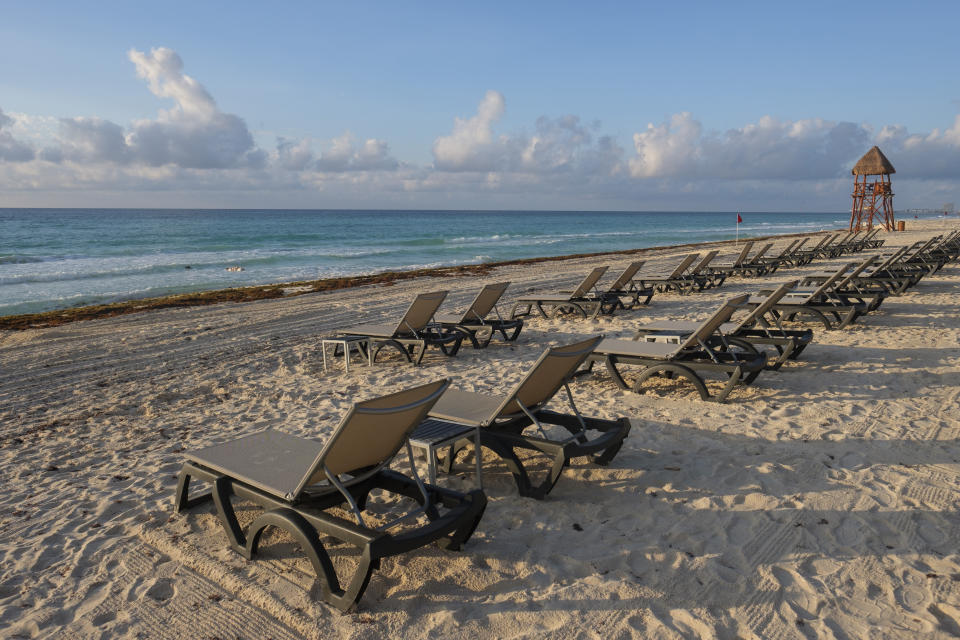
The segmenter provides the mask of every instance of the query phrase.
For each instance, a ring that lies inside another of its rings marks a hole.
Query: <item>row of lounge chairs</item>
[[[736,384],[752,382],[764,369],[779,369],[787,360],[796,359],[812,340],[811,330],[784,330],[780,321],[804,313],[841,318],[832,328],[846,325],[850,306],[862,314],[876,308],[887,295],[896,295],[960,256],[960,233],[897,251],[883,260],[878,256],[847,264],[831,274],[786,282],[764,296],[739,295],[730,299],[701,323],[679,322],[642,324],[631,341],[597,337],[546,350],[517,385],[504,395],[461,391],[443,379],[353,405],[324,443],[269,430],[187,454],[178,481],[175,504],[178,512],[212,501],[231,548],[250,560],[256,553],[264,532],[272,527],[287,531],[307,555],[319,580],[321,599],[344,611],[356,606],[380,560],[436,541],[441,548],[457,550],[472,537],[488,501],[481,488],[463,492],[426,483],[419,477],[410,440],[420,433],[476,429],[475,445],[490,449],[508,465],[521,495],[541,498],[549,493],[572,458],[590,457],[595,464],[609,464],[630,432],[630,421],[584,417],[577,408],[569,384],[573,377],[589,373],[596,362],[603,362],[617,384],[628,387],[618,367],[636,365],[642,368],[631,389],[655,375],[687,378],[705,399],[711,399],[701,375],[715,372],[728,381],[714,399],[722,402]],[[507,285],[502,283],[480,293],[467,312],[453,316],[437,315],[438,322],[480,331],[519,330],[522,325],[496,325],[487,318]],[[429,294],[396,325],[370,331],[408,351],[402,331],[422,332],[445,296]],[[361,552],[353,574],[343,581],[324,543],[327,537],[355,547]],[[396,517],[368,504],[368,495],[378,489],[412,500],[413,509]],[[540,482],[533,482],[526,456],[517,455],[524,450],[546,455],[549,468]],[[252,502],[263,511],[244,528],[235,514],[234,499]],[[545,407],[563,388],[571,413],[560,413]],[[445,463],[449,469],[458,450],[470,445],[469,436],[450,444]],[[402,449],[406,452],[410,475],[389,468]],[[772,363],[758,346],[772,346],[779,355]],[[190,492],[193,482],[207,483],[209,490]],[[558,438],[553,427],[567,434]]]

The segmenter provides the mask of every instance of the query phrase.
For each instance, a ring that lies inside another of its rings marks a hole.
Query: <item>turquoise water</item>
[[[0,209],[0,316],[177,293],[418,268],[625,249],[734,238],[736,231],[736,213],[580,212],[369,211],[44,209]],[[740,235],[753,236],[846,227],[849,213],[743,213]],[[243,271],[226,271],[230,267],[241,267]]]

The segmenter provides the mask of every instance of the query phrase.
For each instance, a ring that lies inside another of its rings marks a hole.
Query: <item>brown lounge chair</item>
[[[465,335],[457,331],[445,331],[438,325],[431,325],[431,320],[447,294],[446,290],[417,295],[400,321],[394,324],[366,324],[353,326],[340,330],[339,334],[346,337],[353,336],[370,338],[370,362],[374,362],[381,349],[386,346],[392,347],[404,355],[408,362],[419,365],[429,345],[438,346],[445,355],[452,356],[457,354]]]
[[[592,317],[599,315],[613,315],[617,309],[630,310],[640,305],[645,305],[649,303],[654,293],[654,289],[638,287],[634,279],[637,274],[646,262],[642,260],[630,263],[610,286],[604,291],[598,290],[586,293],[579,302],[585,310],[591,310]],[[561,294],[567,294],[572,292],[561,291]],[[640,302],[640,297],[645,297],[644,301]]]
[[[810,329],[798,330],[784,330],[775,317],[769,322],[766,317],[775,304],[799,282],[795,280],[782,284],[768,296],[764,302],[758,305],[736,322],[725,322],[717,328],[717,337],[720,343],[734,344],[739,341],[754,345],[770,345],[777,349],[779,357],[768,363],[767,368],[776,371],[788,360],[795,360],[812,340],[813,334]],[[634,339],[647,341],[679,344],[700,327],[700,323],[684,321],[670,321],[644,324],[637,329]]]
[[[727,277],[735,275],[737,269],[741,267],[746,261],[749,253],[754,245],[754,241],[746,241],[739,254],[735,257],[731,263],[718,263],[711,267],[711,272],[715,274]]]
[[[523,319],[506,320],[501,317],[497,304],[510,283],[504,282],[485,285],[465,312],[461,314],[446,313],[434,315],[434,321],[444,328],[460,331],[470,339],[473,349],[486,348],[495,333],[499,332],[504,340],[510,342],[516,341],[523,327]],[[492,311],[496,317],[489,317]]]
[[[840,329],[856,321],[857,318],[871,310],[871,304],[863,301],[855,301],[845,294],[834,290],[837,285],[848,271],[856,265],[852,261],[843,265],[830,277],[814,289],[789,293],[774,305],[769,313],[778,319],[790,321],[799,315],[809,315],[820,321],[827,330]],[[767,299],[763,296],[751,296],[745,304],[752,306],[761,304]]]
[[[574,291],[569,293],[541,294],[533,294],[519,298],[515,303],[511,313],[511,319],[532,315],[534,306],[541,317],[548,318],[564,313],[578,313],[584,317],[596,318],[602,310],[602,306],[605,301],[601,293],[594,290],[596,284],[607,270],[608,266],[596,267],[585,277]]]
[[[629,310],[641,305],[648,305],[655,291],[651,288],[638,287],[634,278],[646,262],[641,260],[630,263],[608,289],[600,294],[602,307],[600,313],[611,316],[617,309]],[[640,297],[645,297],[644,301],[640,302]]]
[[[687,277],[687,272],[691,269],[691,265],[698,259],[699,255],[694,253],[684,257],[671,272],[656,274],[642,274],[636,278],[640,283],[640,287],[645,289],[652,288],[659,292],[675,291],[681,295],[701,290],[705,286],[703,282]]]
[[[424,484],[417,474],[408,437],[449,385],[445,379],[353,405],[325,443],[269,430],[186,454],[187,460],[179,475],[176,499],[177,513],[212,499],[231,548],[249,560],[254,557],[265,529],[273,526],[289,533],[310,560],[319,581],[321,599],[346,612],[358,602],[381,558],[404,553],[436,541],[444,549],[456,550],[470,538],[485,511],[486,497],[480,489],[465,493]],[[368,494],[376,488],[413,501],[417,508],[385,524],[370,522],[364,517]],[[360,549],[356,571],[348,583],[343,586],[321,536],[330,537]],[[244,530],[238,522],[231,496],[254,503],[264,511]],[[406,445],[411,477],[387,468],[390,462]],[[190,480],[209,482],[213,490],[190,497]],[[394,532],[389,532],[404,522],[412,522]]]
[[[542,499],[554,486],[571,459],[588,456],[597,464],[607,465],[620,449],[630,430],[630,423],[626,418],[607,420],[582,416],[576,406],[568,381],[603,337],[596,337],[569,345],[547,349],[520,382],[507,394],[490,394],[448,389],[430,411],[430,418],[421,425],[412,437],[419,440],[422,433],[429,433],[434,438],[441,439],[445,430],[462,431],[462,425],[478,427],[481,445],[493,451],[504,461],[513,475],[520,495]],[[534,485],[523,460],[517,454],[518,450],[532,451],[547,456],[552,463],[542,482]],[[563,387],[573,414],[563,414],[544,408]],[[543,425],[557,425],[568,433],[561,439],[548,432]],[[445,468],[449,471],[454,455],[452,448],[447,456]],[[464,445],[472,442],[466,437],[459,444]]]
[[[729,321],[734,312],[748,299],[746,294],[729,300],[685,339],[677,344],[618,339],[606,339],[599,343],[587,360],[588,366],[582,373],[589,373],[596,362],[603,362],[617,386],[638,392],[646,380],[655,375],[685,378],[694,385],[703,400],[724,401],[735,386],[741,381],[745,384],[750,384],[766,366],[767,356],[747,343],[733,342],[719,342],[714,338],[720,326]],[[726,385],[715,397],[711,395],[700,373],[716,373],[728,378]],[[617,367],[618,363],[639,365],[643,368],[633,385],[628,385]]]

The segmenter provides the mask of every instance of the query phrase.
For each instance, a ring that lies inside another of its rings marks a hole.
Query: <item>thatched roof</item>
[[[895,169],[879,148],[874,146],[856,163],[852,170],[852,175],[870,175],[891,174],[895,173]]]

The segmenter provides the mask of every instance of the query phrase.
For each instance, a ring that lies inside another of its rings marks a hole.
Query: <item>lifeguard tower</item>
[[[854,178],[853,202],[850,223],[850,231],[872,230],[875,218],[888,231],[894,230],[893,194],[890,176],[896,170],[878,147],[874,145],[856,164],[852,170]]]

